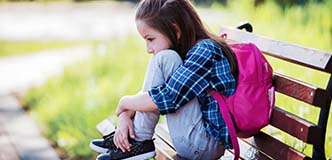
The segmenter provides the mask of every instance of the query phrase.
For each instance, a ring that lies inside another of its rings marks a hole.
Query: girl
[[[122,97],[118,105],[116,114],[120,120],[116,131],[110,141],[111,146],[109,151],[98,156],[97,159],[121,159],[132,158],[145,159],[154,156],[154,146],[152,138],[160,114],[166,115],[167,123],[172,141],[179,156],[190,159],[217,159],[224,154],[224,149],[232,147],[227,129],[219,110],[217,102],[209,95],[208,90],[215,90],[227,96],[231,95],[235,92],[237,70],[236,61],[232,51],[222,39],[209,33],[204,27],[196,11],[188,0],[143,0],[139,5],[136,15],[136,23],[138,31],[146,42],[147,52],[154,54],[148,67],[143,92],[136,95]]]

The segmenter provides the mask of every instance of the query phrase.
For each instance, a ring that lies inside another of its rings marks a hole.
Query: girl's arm
[[[150,96],[149,96],[147,92],[142,92],[140,93],[135,95],[129,96],[125,96],[121,98],[116,111],[116,115],[119,116],[121,113],[129,111],[130,112],[138,111],[145,112],[151,112],[158,111],[158,109],[156,105],[152,100]]]

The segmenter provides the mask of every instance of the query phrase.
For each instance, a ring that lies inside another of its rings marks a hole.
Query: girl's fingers
[[[126,151],[129,151],[130,147],[130,144],[129,143],[127,134],[122,134],[119,140],[119,141],[121,144],[122,149]]]
[[[119,122],[117,130],[114,136],[114,142],[115,146],[123,151],[123,152],[130,151],[131,144],[129,142],[129,135],[133,140],[135,136],[133,127],[132,122],[130,119],[123,119],[124,120]],[[121,120],[123,117],[120,117]]]
[[[118,142],[119,140],[119,148],[123,151],[121,152],[126,152],[125,145],[123,143],[123,135],[120,136]]]
[[[120,144],[118,139],[118,135],[115,135],[113,141],[114,139],[114,143],[117,148],[120,148]]]
[[[127,152],[128,151],[129,153],[130,149],[130,144],[128,140],[128,138],[126,138],[125,140],[124,138],[123,144]]]
[[[135,137],[135,135],[134,130],[132,124],[130,127],[129,125],[129,130],[130,138],[134,139]]]
[[[124,151],[124,146],[123,148],[122,144],[120,136],[121,138],[121,134],[116,134],[114,137],[114,142],[115,146],[123,151]]]

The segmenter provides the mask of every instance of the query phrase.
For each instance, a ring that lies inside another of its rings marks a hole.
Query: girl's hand
[[[117,128],[115,132],[114,139],[114,144],[124,152],[128,151],[129,153],[131,144],[130,144],[128,139],[130,138],[128,136],[129,134],[131,139],[135,138],[134,130],[133,125],[132,119],[130,117],[126,112],[123,112],[123,113],[119,115],[119,122]]]

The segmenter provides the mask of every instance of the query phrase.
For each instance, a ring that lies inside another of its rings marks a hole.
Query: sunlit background
[[[137,0],[128,1],[46,0],[27,1],[13,0],[0,0],[0,97],[15,95],[19,100],[27,115],[31,117],[61,159],[95,159],[97,154],[90,150],[88,145],[91,139],[102,137],[96,128],[96,124],[113,113],[120,97],[129,94],[134,94],[140,90],[143,80],[147,63],[150,57],[145,50],[145,44],[137,34],[134,17]],[[332,0],[195,0],[195,5],[203,21],[211,32],[218,34],[221,26],[235,27],[242,22],[247,21],[253,25],[255,33],[281,40],[325,51],[332,53]],[[284,67],[285,64],[269,57],[274,68],[287,75],[297,77],[301,80],[312,83],[322,88],[326,88],[329,75],[319,72],[305,71],[300,67]],[[295,106],[286,109],[314,122],[317,121],[318,110],[308,109],[307,105],[278,95],[280,106]],[[301,143],[291,137],[280,134],[279,138],[306,154],[311,156],[312,146]],[[331,110],[325,146],[327,158],[332,159],[332,139]],[[3,127],[10,122],[0,119],[0,123]],[[4,105],[4,101],[0,101],[0,106]]]

